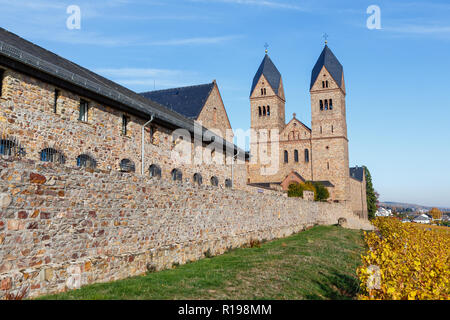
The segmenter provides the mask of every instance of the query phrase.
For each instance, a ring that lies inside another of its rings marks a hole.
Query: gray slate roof
[[[196,120],[203,108],[214,86],[214,81],[213,83],[185,87],[139,93],[144,97],[160,104],[188,118]]]
[[[281,74],[276,67],[268,55],[266,54],[260,65],[258,70],[254,77],[250,95],[252,94],[261,76],[263,74],[276,94],[278,94],[278,90],[281,80]]]
[[[357,180],[362,182],[363,181],[364,173],[364,168],[362,167],[354,167],[349,169],[350,171],[350,177],[351,177]]]
[[[150,100],[133,91],[126,88],[91,71],[55,54],[20,37],[0,27],[0,58],[10,59],[18,62],[32,72],[34,69],[38,72],[42,72],[62,81],[81,88],[90,92],[97,96],[107,98],[136,112],[148,118],[152,115],[159,121],[194,132],[194,121],[156,102]],[[215,136],[218,141],[222,141],[227,145],[233,146],[233,148],[241,151],[249,158],[249,153],[242,150],[233,144],[224,140],[219,136]],[[208,131],[213,135],[207,128],[203,128],[204,131]]]
[[[314,67],[312,71],[311,81],[310,88],[311,89],[316,81],[324,65],[340,88],[342,85],[343,71],[343,67],[331,50],[326,44]]]

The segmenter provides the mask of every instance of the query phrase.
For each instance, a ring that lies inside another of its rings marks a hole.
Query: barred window
[[[40,153],[40,160],[44,162],[48,162],[64,164],[65,162],[65,158],[63,154],[59,151],[53,148],[44,148]]]
[[[161,169],[158,165],[154,164],[152,164],[149,168],[150,177],[155,178],[156,178],[160,179],[162,174],[161,173]]]
[[[232,188],[232,186],[233,184],[231,179],[226,179],[225,182],[225,187],[228,188]]]
[[[120,163],[120,171],[123,172],[129,172],[127,173],[135,172],[135,166],[134,162],[129,159],[122,159]]]
[[[80,100],[79,116],[79,120],[84,122],[88,122],[88,114],[89,104],[88,102],[84,100]]]
[[[173,169],[171,173],[172,179],[174,181],[180,181],[181,183],[183,175],[181,171],[182,170],[177,169]]]
[[[217,177],[216,176],[212,176],[211,179],[211,185],[217,187],[219,183],[219,181]]]
[[[289,159],[288,160],[289,155],[288,157],[288,152],[286,149],[284,152],[284,163],[288,163]]]
[[[10,139],[5,138],[0,140],[0,154],[6,156],[23,156],[25,155],[25,151],[20,145],[14,138]]]
[[[92,157],[86,154],[82,154],[77,157],[77,166],[80,167],[95,169],[97,167],[97,163],[95,159]]]
[[[309,150],[307,149],[306,148],[304,152],[305,154],[305,162],[308,163],[309,161]]]
[[[201,185],[202,185],[203,181],[202,179],[202,175],[198,173],[195,173],[193,177],[194,184]]]

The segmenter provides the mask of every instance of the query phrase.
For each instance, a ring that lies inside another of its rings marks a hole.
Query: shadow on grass
[[[353,277],[335,271],[330,274],[323,274],[323,281],[314,281],[316,285],[318,285],[321,294],[309,294],[305,296],[306,299],[315,300],[331,299],[332,300],[350,300],[355,299],[359,291],[359,282],[357,278]]]

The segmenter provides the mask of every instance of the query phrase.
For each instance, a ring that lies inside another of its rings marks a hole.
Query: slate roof
[[[140,95],[150,100],[158,103],[188,118],[196,120],[203,108],[214,86],[214,82],[211,83],[185,87],[154,91],[140,93]]]
[[[324,65],[340,88],[342,86],[343,72],[343,67],[331,50],[326,44],[314,67],[312,71],[311,81],[310,88],[311,89],[316,81]]]
[[[350,173],[350,177],[351,177],[357,180],[362,182],[363,180],[364,172],[364,168],[362,167],[354,167],[349,169]]]
[[[281,79],[281,74],[276,67],[268,55],[266,54],[260,65],[260,66],[254,77],[250,95],[252,94],[261,76],[263,74],[276,94],[278,94],[278,90],[280,85]]]
[[[315,182],[321,183],[324,187],[336,187],[329,181],[312,181]]]
[[[60,85],[67,84],[78,90],[78,88],[85,93],[95,97],[94,99],[109,101],[116,107],[138,114],[141,117],[148,119],[153,115],[156,122],[169,127],[182,128],[194,133],[194,121],[156,102],[150,100],[133,91],[126,88],[93,72],[24,39],[0,27],[0,61],[4,64],[16,68],[22,72],[39,77],[43,75],[48,75],[51,77],[45,77],[46,81],[49,79],[56,80]],[[202,131],[207,131],[228,146],[229,145],[236,149],[244,152],[247,158],[249,158],[249,153],[242,150],[235,145],[226,141],[219,136],[215,136],[211,131],[203,127]]]

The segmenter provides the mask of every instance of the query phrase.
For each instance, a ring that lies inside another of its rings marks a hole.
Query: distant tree
[[[370,172],[366,166],[364,166],[365,171],[366,185],[366,193],[367,201],[368,215],[369,219],[373,219],[375,218],[375,214],[377,210],[378,199],[378,195],[375,191],[373,186],[372,179]]]

